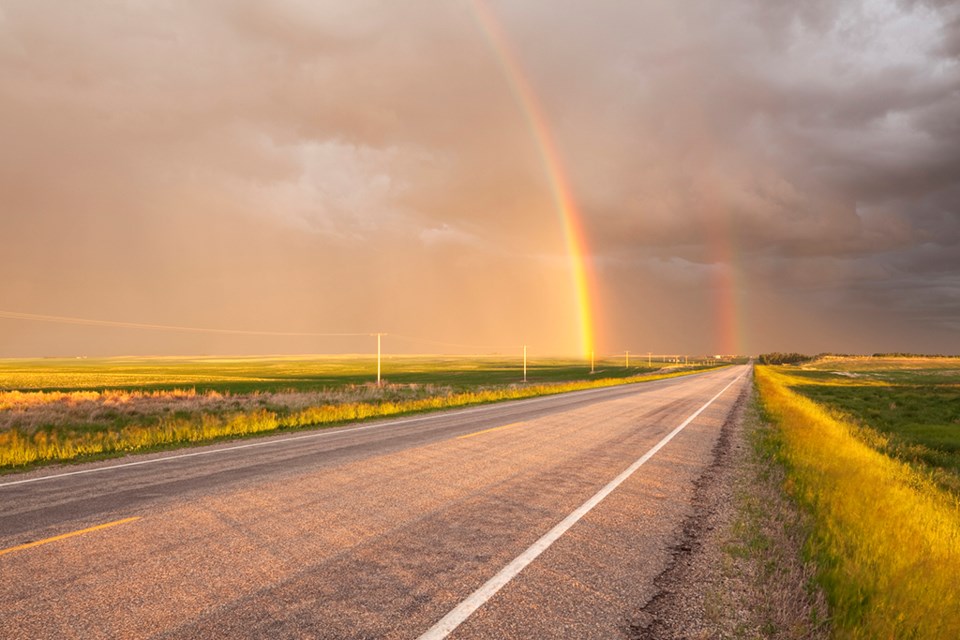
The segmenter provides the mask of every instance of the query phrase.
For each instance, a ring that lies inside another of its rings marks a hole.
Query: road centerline
[[[35,547],[81,535],[88,533],[113,527],[139,520],[141,516],[134,516],[106,523],[67,533],[11,547],[4,549],[0,549],[0,556],[10,553]]]
[[[457,437],[457,439],[464,439],[473,437],[492,432],[515,427],[526,423],[523,421],[519,421],[508,424],[495,427],[471,433],[462,435]]]
[[[741,373],[626,469],[514,559],[420,636],[418,640],[443,640],[470,616],[555,542],[569,529],[580,520],[634,473],[721,396],[725,392],[746,374]]]

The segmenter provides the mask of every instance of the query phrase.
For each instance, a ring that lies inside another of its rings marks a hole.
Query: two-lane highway
[[[653,579],[669,564],[671,543],[689,512],[693,485],[710,463],[720,429],[747,380],[745,367],[732,367],[694,376],[513,402],[367,424],[42,471],[0,480],[0,607],[4,638],[225,637],[416,638],[427,632],[433,638],[623,637],[634,616],[653,595]]]

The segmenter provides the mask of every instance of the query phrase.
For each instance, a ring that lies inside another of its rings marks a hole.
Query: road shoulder
[[[746,386],[725,425],[714,451],[714,462],[697,483],[694,500],[695,512],[687,519],[673,551],[672,565],[656,579],[657,594],[639,613],[631,630],[632,638],[656,640],[739,638],[807,639],[828,637],[827,610],[824,595],[812,586],[813,566],[803,562],[801,549],[807,524],[802,514],[782,492],[783,471],[771,458],[770,426],[761,420],[751,384]]]

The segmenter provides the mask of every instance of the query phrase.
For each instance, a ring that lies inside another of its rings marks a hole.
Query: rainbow
[[[743,336],[741,302],[741,271],[737,262],[738,255],[727,211],[714,209],[704,212],[704,227],[706,232],[708,259],[713,266],[710,287],[713,299],[715,333],[713,337],[714,348],[721,354],[743,354],[745,347]]]
[[[580,220],[580,215],[573,197],[562,161],[540,104],[515,55],[510,48],[506,36],[490,9],[480,0],[471,0],[471,5],[481,29],[494,51],[512,91],[529,125],[541,156],[562,225],[571,273],[578,313],[580,353],[589,358],[594,349],[594,322],[590,282],[587,269],[585,236]]]

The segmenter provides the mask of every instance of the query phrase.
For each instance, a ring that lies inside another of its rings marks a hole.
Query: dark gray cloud
[[[469,2],[145,2],[104,7],[39,0],[1,0],[0,10],[0,228],[3,305],[22,311],[150,322],[288,330],[383,330],[480,345],[539,341],[543,351],[574,350],[578,330],[561,229],[535,138]],[[960,17],[956,3],[882,0],[632,3],[488,2],[542,105],[581,209],[596,272],[600,350],[711,351],[739,349],[956,351],[960,226]],[[211,341],[192,336],[84,334],[82,330],[14,323],[6,354],[136,351],[354,349],[354,345]],[[739,337],[720,326],[723,306],[739,308]]]
[[[655,17],[636,7],[624,8],[620,24],[658,24],[655,37],[598,48],[591,42],[570,56],[596,56],[585,68],[603,67],[611,72],[603,92],[617,101],[603,103],[592,115],[603,120],[596,153],[573,159],[598,250],[618,262],[642,265],[656,258],[662,272],[672,264],[689,278],[689,263],[716,264],[718,242],[736,259],[744,308],[752,314],[762,286],[782,287],[779,299],[808,297],[807,315],[830,314],[842,326],[854,317],[878,327],[873,339],[893,344],[949,348],[955,322],[951,304],[938,302],[956,285],[960,166],[960,69],[950,47],[957,30],[956,6],[948,3],[732,3],[710,19],[716,4],[688,2],[657,8]],[[569,126],[573,137],[591,135],[589,105]],[[818,349],[814,332],[793,338],[808,349]],[[762,326],[745,339],[766,345]],[[833,295],[824,307],[825,293],[813,298],[803,293],[815,290]],[[637,268],[637,277],[666,278]]]

